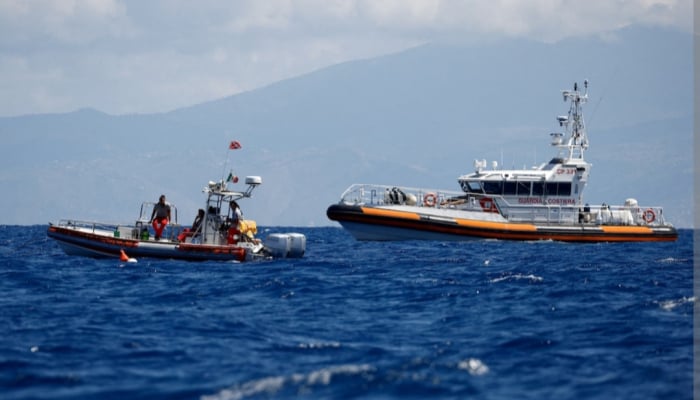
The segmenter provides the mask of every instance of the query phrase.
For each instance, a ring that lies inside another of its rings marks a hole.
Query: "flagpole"
[[[224,164],[222,172],[222,180],[227,186],[228,182],[228,177],[225,182],[224,180],[225,170],[228,164],[229,156],[229,152],[232,150],[236,150],[242,148],[241,143],[236,140],[232,140],[229,144],[227,152],[225,164]],[[228,175],[232,177],[232,172]],[[236,183],[237,179],[233,182]]]
[[[225,162],[223,166],[222,172],[222,176],[221,181],[224,181],[225,170],[227,166],[229,157],[230,149],[231,148],[228,148],[226,154],[226,158]]]

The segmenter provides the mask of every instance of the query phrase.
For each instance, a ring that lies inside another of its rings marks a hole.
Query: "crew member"
[[[170,206],[166,203],[166,199],[165,195],[161,195],[158,202],[154,206],[153,211],[151,217],[151,221],[153,228],[155,232],[155,239],[158,240],[161,238],[163,231],[170,220],[171,214],[171,210]]]

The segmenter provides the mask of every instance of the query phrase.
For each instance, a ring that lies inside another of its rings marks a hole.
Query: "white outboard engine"
[[[306,238],[304,234],[298,233],[289,233],[290,241],[290,247],[288,257],[293,258],[302,258],[305,252],[306,242]]]
[[[306,244],[306,239],[305,235],[298,233],[274,233],[267,236],[264,244],[265,248],[273,258],[299,258],[304,256]]]

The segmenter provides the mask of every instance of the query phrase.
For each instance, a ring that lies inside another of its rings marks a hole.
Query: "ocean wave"
[[[201,400],[236,400],[245,398],[251,396],[265,394],[272,395],[279,391],[283,386],[287,378],[283,377],[268,377],[244,383],[242,385],[222,390],[218,393],[211,395],[205,395],[200,397]]]
[[[543,278],[539,276],[532,274],[515,274],[511,275],[506,275],[496,278],[490,280],[491,283],[498,283],[503,281],[520,280],[528,280],[532,282],[542,282]]]
[[[298,347],[302,349],[317,349],[334,348],[338,348],[342,345],[338,342],[312,342],[310,343],[299,343]]]
[[[668,257],[661,259],[657,261],[664,264],[680,264],[688,262],[688,259],[669,257]]]
[[[376,369],[368,364],[349,364],[345,365],[340,365],[319,369],[306,374],[293,374],[290,376],[282,376],[268,377],[248,382],[228,388],[222,390],[215,394],[201,396],[201,400],[237,400],[253,396],[262,395],[272,396],[289,386],[296,386],[305,387],[325,385],[330,384],[334,376],[354,376],[374,371]]]
[[[459,361],[458,368],[462,370],[466,370],[470,375],[477,376],[483,375],[489,372],[489,367],[480,360],[475,358],[471,358],[460,362]]]
[[[673,310],[675,308],[682,305],[690,303],[694,303],[696,298],[694,296],[690,297],[685,297],[685,296],[680,299],[674,300],[659,301],[659,306],[663,309],[667,311]]]

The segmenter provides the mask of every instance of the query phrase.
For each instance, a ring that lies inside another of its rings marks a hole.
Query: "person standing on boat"
[[[152,225],[155,232],[155,239],[158,240],[161,238],[163,231],[170,220],[171,215],[171,211],[170,206],[166,203],[166,199],[165,195],[161,195],[158,202],[154,206],[151,218]]]

